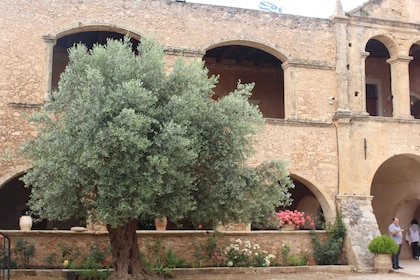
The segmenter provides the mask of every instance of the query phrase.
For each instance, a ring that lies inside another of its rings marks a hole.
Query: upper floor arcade
[[[265,118],[282,119],[303,119],[329,122],[336,111],[346,110],[355,115],[392,118],[420,118],[420,39],[415,36],[411,36],[411,44],[404,48],[399,46],[398,42],[384,35],[373,35],[360,44],[361,51],[358,57],[347,50],[348,61],[338,59],[336,64],[329,64],[318,61],[315,52],[309,61],[293,59],[288,51],[278,47],[276,48],[257,41],[233,39],[220,41],[202,49],[190,50],[166,46],[168,56],[181,55],[202,59],[209,71],[209,75],[219,75],[219,80],[215,88],[214,100],[234,90],[238,82],[255,84],[250,102],[258,106]],[[107,38],[120,39],[127,34],[131,34],[134,52],[141,37],[131,30],[114,29],[101,26],[91,26],[87,29],[75,29],[62,36],[43,36],[47,49],[46,55],[49,67],[46,73],[47,86],[45,99],[49,98],[51,91],[57,89],[60,76],[68,62],[68,49],[79,42],[90,47],[94,44],[105,44]],[[339,54],[343,52],[337,44],[335,52]],[[350,60],[351,55],[358,59]],[[408,56],[400,56],[405,52]],[[357,70],[350,71],[350,67]]]

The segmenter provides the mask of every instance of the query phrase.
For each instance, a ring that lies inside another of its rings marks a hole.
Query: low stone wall
[[[46,259],[54,252],[59,260],[61,258],[63,248],[78,248],[83,256],[89,255],[90,247],[94,245],[103,250],[109,248],[109,240],[107,231],[90,231],[78,232],[58,230],[44,230],[40,231],[36,230],[30,231],[1,231],[11,239],[12,249],[12,260],[14,260],[13,250],[19,238],[35,245],[35,254],[30,260],[29,267],[43,267],[47,266]],[[233,232],[217,232],[218,245],[223,248],[229,242],[234,242],[238,239],[244,241],[249,240],[252,245],[259,244],[261,249],[276,255],[279,260],[281,259],[281,249],[284,244],[288,244],[291,250],[289,256],[294,255],[298,257],[304,254],[313,254],[313,249],[310,231],[300,230],[295,231],[253,231],[247,232],[241,231]],[[159,241],[165,250],[171,249],[177,256],[185,259],[186,266],[194,261],[194,253],[196,249],[193,243],[196,242],[204,243],[211,234],[216,234],[212,231],[196,230],[184,230],[150,231],[142,230],[137,232],[139,248],[148,258],[152,257],[151,247]],[[318,231],[322,239],[326,235],[326,231]]]

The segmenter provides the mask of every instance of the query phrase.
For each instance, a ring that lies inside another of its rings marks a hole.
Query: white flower
[[[248,239],[245,243],[245,247],[249,249],[252,247],[250,242]]]
[[[261,247],[257,244],[255,244],[253,249],[255,250],[259,250],[260,248]]]
[[[242,248],[242,253],[243,253],[248,256],[250,256],[252,253],[252,251],[246,248],[244,248],[243,250]]]
[[[238,238],[235,242],[240,245],[242,244],[242,241],[239,239]]]
[[[233,262],[231,261],[230,260],[227,264],[228,267],[232,267],[233,266]]]

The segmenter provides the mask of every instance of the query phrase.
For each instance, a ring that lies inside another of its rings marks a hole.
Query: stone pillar
[[[411,116],[410,107],[410,97],[409,74],[409,64],[413,57],[407,56],[399,56],[388,59],[387,61],[391,66],[391,89],[393,100],[393,118],[413,119],[413,116]]]
[[[47,53],[46,62],[46,66],[48,67],[47,71],[44,72],[48,74],[45,80],[45,93],[44,100],[48,102],[51,98],[51,91],[52,77],[53,59],[53,55],[54,45],[56,44],[56,40],[55,36],[50,35],[47,35],[43,36],[44,41],[46,44],[46,55]]]
[[[361,55],[362,59],[361,62],[360,71],[358,74],[361,78],[360,90],[359,95],[358,111],[361,115],[365,116],[369,116],[369,114],[366,109],[366,69],[366,58],[371,54],[368,52],[362,52]]]
[[[350,70],[349,56],[347,32],[347,19],[342,16],[337,16],[333,18],[336,41],[336,66],[337,92],[337,103],[338,101],[337,115],[350,115],[351,111],[349,105],[349,92],[351,80],[350,79],[351,75]]]
[[[374,267],[374,255],[368,251],[368,243],[375,237],[381,235],[377,223],[376,218],[373,212],[372,203],[373,196],[343,195],[337,195],[337,202],[343,218],[343,222],[346,228],[346,237],[345,248],[344,248],[349,264],[355,266],[357,270],[361,272],[366,271],[373,271]]]
[[[284,101],[285,119],[297,120],[297,106],[296,102],[295,77],[295,68],[293,64],[287,61],[282,64],[282,68],[284,72]]]

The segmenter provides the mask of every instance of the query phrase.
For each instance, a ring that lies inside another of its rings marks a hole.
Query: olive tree
[[[169,217],[172,222],[187,218],[194,223],[220,224],[237,221],[258,223],[274,213],[275,206],[290,204],[289,188],[293,186],[282,162],[268,162],[252,168],[246,162],[254,152],[255,136],[264,123],[259,109],[248,102],[253,85],[239,84],[235,91],[217,100],[211,98],[218,77],[209,77],[202,61],[196,60],[186,63],[179,57],[169,72],[165,69],[163,48],[150,38],[143,38],[135,52],[127,37],[122,41],[108,40],[107,45],[96,45],[90,50],[79,44],[69,51],[69,63],[61,76],[58,90],[52,93],[52,98],[38,113],[31,118],[38,130],[37,136],[26,143],[23,153],[33,166],[23,178],[26,186],[31,187],[32,193],[29,203],[31,210],[41,217],[53,220],[65,220],[76,217],[102,222],[107,225],[113,257],[113,272],[110,279],[152,279],[156,276],[148,272],[141,260],[138,248],[136,231],[139,220],[149,220],[154,217]]]

